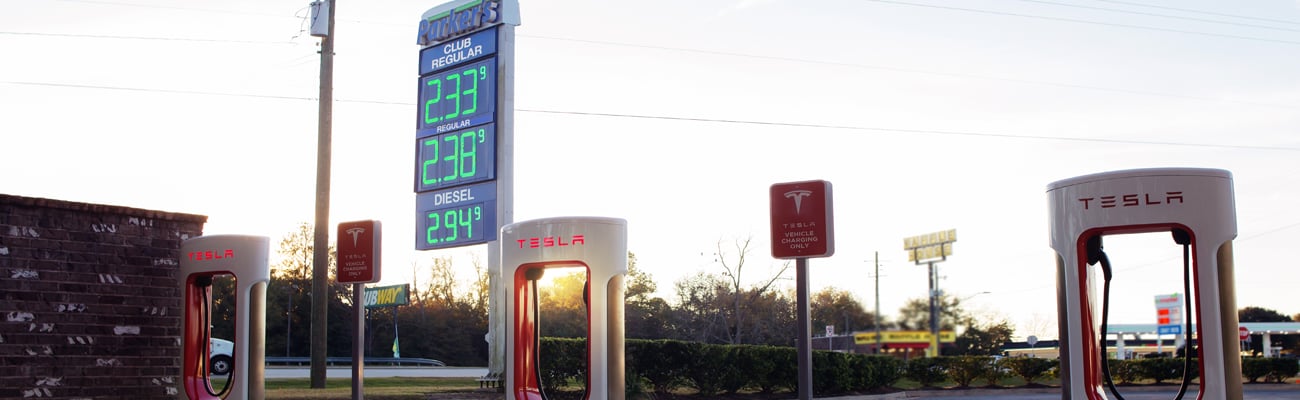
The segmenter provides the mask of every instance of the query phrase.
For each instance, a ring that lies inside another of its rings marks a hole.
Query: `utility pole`
[[[311,351],[310,388],[323,390],[326,381],[327,319],[329,280],[329,211],[332,151],[332,93],[334,42],[335,0],[324,0],[323,6],[327,14],[325,34],[321,42],[321,56],[319,88],[317,173],[314,228],[312,282]]]
[[[875,253],[875,311],[874,322],[876,342],[875,353],[880,353],[883,341],[882,339],[880,325],[881,320],[880,307],[880,300],[879,283],[880,279],[879,270],[879,261],[878,250]]]

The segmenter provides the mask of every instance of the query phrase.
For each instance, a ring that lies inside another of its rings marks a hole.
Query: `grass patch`
[[[479,385],[474,378],[367,378],[364,382],[365,399],[392,400],[423,400],[428,398],[430,393],[478,390]],[[269,379],[265,381],[266,399],[291,400],[332,399],[351,399],[351,378],[327,379],[325,389],[311,389],[309,378],[295,378],[291,379]]]

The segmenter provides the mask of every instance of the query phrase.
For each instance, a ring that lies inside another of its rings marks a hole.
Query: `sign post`
[[[337,231],[337,268],[336,275],[339,283],[353,283],[353,305],[355,321],[353,344],[352,377],[352,399],[357,400],[364,399],[364,347],[365,295],[364,284],[378,282],[381,276],[380,260],[381,248],[381,223],[375,220],[340,222]]]
[[[909,261],[913,261],[917,265],[924,263],[928,264],[929,269],[930,303],[930,330],[933,338],[930,346],[927,350],[927,356],[936,357],[940,355],[938,336],[940,322],[939,318],[941,306],[941,292],[938,287],[939,277],[936,262],[945,261],[947,256],[952,255],[952,246],[956,239],[955,228],[950,230],[909,237],[904,239],[904,250],[909,251]]]
[[[811,321],[809,313],[809,283],[807,263],[807,257],[828,257],[834,254],[832,199],[832,188],[830,182],[821,180],[773,184],[769,189],[772,255],[776,259],[796,259],[796,268],[798,343],[798,399],[803,400],[812,400],[812,378]]]

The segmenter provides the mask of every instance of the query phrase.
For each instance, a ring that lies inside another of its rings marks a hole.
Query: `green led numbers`
[[[450,209],[442,212],[426,212],[427,223],[425,239],[428,244],[435,244],[460,240],[475,240],[474,223],[482,220],[482,206],[475,205],[461,208]]]

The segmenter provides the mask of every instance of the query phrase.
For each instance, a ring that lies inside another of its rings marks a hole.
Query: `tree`
[[[900,329],[909,330],[930,330],[930,313],[929,300],[924,298],[915,298],[908,301],[899,311],[897,322]],[[969,319],[960,304],[959,300],[950,296],[944,295],[939,298],[940,310],[939,326],[941,330],[952,330],[959,326],[969,325]]]
[[[735,260],[729,260],[727,253],[723,250],[721,239],[716,244],[715,261],[719,263],[723,269],[722,275],[727,278],[729,293],[725,294],[730,298],[731,306],[727,314],[728,328],[726,332],[727,342],[731,344],[745,344],[743,336],[745,319],[748,311],[746,306],[759,299],[789,268],[789,262],[783,263],[779,271],[765,281],[748,290],[743,289],[743,270],[753,236],[734,241],[735,253]]]
[[[1001,354],[1003,345],[1011,341],[1014,330],[1008,321],[1001,321],[983,326],[971,325],[956,339],[954,351],[955,355],[996,355]]]
[[[867,312],[860,302],[856,300],[850,292],[832,287],[828,287],[810,296],[810,316],[814,330],[823,326],[832,325],[837,327],[835,331],[849,334],[853,328],[864,328],[875,324],[875,316]]]
[[[679,279],[675,283],[676,304],[672,311],[671,321],[674,332],[674,338],[688,341],[703,342],[724,342],[725,319],[721,315],[725,306],[721,304],[726,299],[720,295],[726,292],[726,283],[717,276],[703,272]]]
[[[548,274],[558,274],[550,280],[550,285],[539,285],[539,304],[541,308],[539,317],[542,335],[549,337],[587,338],[587,306],[584,302],[585,293],[588,277],[586,271],[568,270],[564,269],[554,270],[547,269]]]
[[[629,338],[648,339],[661,339],[670,337],[671,324],[669,323],[671,308],[664,299],[651,296],[657,290],[657,286],[651,275],[638,268],[636,257],[632,252],[628,252],[628,272],[625,280],[626,286],[624,293],[625,309],[625,336]]]

